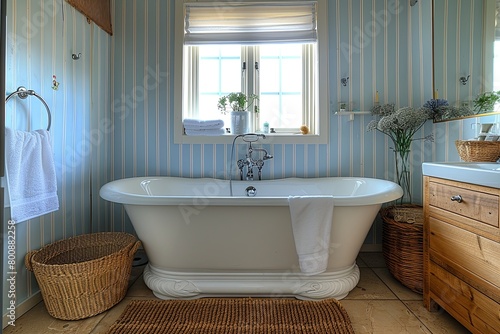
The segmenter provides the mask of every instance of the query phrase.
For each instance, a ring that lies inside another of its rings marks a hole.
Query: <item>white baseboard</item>
[[[363,244],[361,248],[360,252],[382,252],[382,244]]]
[[[27,312],[36,305],[40,302],[42,301],[41,291],[39,291],[18,305],[16,305],[15,314],[15,318],[17,319]],[[12,321],[8,316],[8,313],[7,313],[3,315],[2,328],[5,329],[8,325],[9,327],[9,322]],[[14,323],[15,325],[15,321],[14,319]]]

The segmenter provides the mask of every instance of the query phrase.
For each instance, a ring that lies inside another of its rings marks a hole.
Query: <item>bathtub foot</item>
[[[257,273],[241,272],[204,272],[170,271],[160,269],[148,264],[144,271],[143,277],[146,284],[159,299],[194,299],[204,297],[258,296],[264,297],[293,297],[306,300],[318,300],[330,298],[343,299],[359,282],[360,274],[359,269],[355,263],[350,268],[334,272],[330,272],[309,276],[294,272],[261,272]]]
[[[159,271],[152,268],[148,265],[145,269],[143,275],[145,283],[153,292],[158,298],[165,299],[189,299],[198,298],[201,291],[192,281],[188,280],[168,279],[170,278],[159,275]]]
[[[321,299],[332,298],[341,299],[345,298],[350,291],[356,286],[360,278],[359,268],[355,265],[349,274],[342,277],[338,277],[331,279],[326,278],[324,279],[318,278],[320,279],[311,278],[310,280],[306,280],[303,284],[294,291],[295,298],[308,300],[313,299]]]

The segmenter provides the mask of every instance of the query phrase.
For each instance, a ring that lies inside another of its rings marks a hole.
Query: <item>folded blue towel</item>
[[[224,127],[224,121],[220,119],[207,120],[193,119],[185,119],[184,118],[183,123],[185,129],[197,130],[206,129],[204,130],[213,129],[220,129]]]

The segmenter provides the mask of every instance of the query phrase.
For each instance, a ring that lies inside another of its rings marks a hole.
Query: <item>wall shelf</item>
[[[334,115],[341,116],[349,116],[349,121],[353,121],[355,115],[371,115],[371,112],[369,111],[338,111],[334,113],[336,114]]]

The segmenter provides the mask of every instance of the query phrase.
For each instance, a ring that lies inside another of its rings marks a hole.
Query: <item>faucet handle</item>
[[[240,170],[243,169],[245,164],[245,160],[243,159],[239,159],[237,162],[238,167]]]

